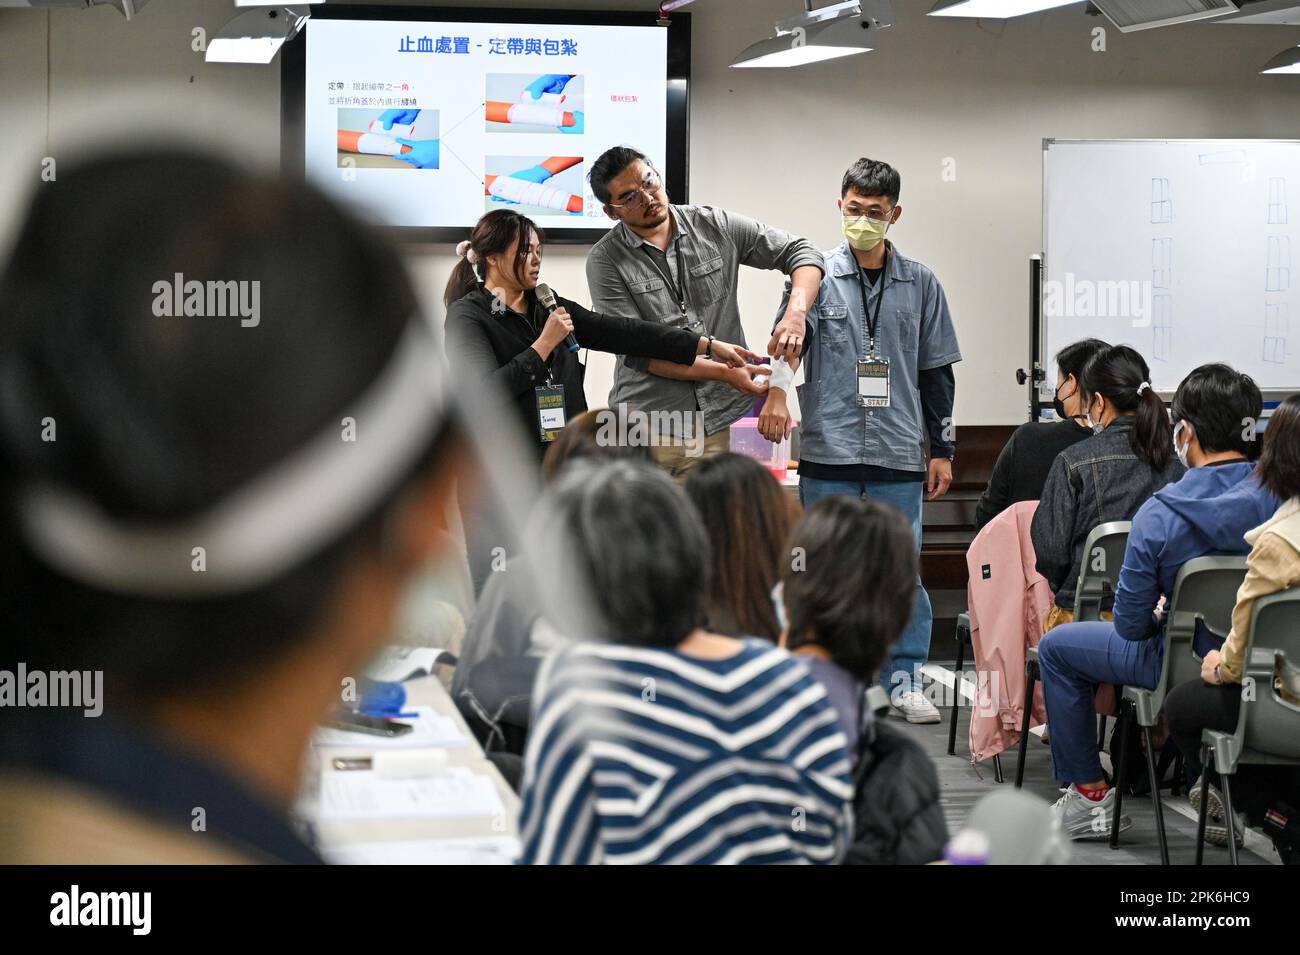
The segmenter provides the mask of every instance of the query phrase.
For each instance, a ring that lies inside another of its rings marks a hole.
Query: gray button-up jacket
[[[594,310],[607,315],[622,315],[676,326],[736,344],[746,342],[736,299],[739,265],[779,270],[789,275],[800,266],[811,265],[825,271],[822,254],[807,240],[735,213],[713,207],[672,205],[670,209],[676,228],[666,254],[635,234],[620,222],[593,246],[585,266]],[[693,437],[694,412],[700,411],[706,435],[722,431],[747,413],[756,398],[717,381],[683,381],[657,376],[647,371],[648,359],[621,357],[608,401],[613,409],[623,404],[647,412],[669,412],[687,424],[680,436]],[[677,298],[662,272],[666,268],[680,290],[682,277],[678,276],[678,250],[686,272],[685,291],[687,314],[683,319]]]
[[[799,386],[801,459],[828,465],[860,464],[906,471],[924,471],[927,436],[918,384],[919,372],[959,362],[961,356],[945,293],[937,278],[927,267],[904,256],[892,243],[888,266],[876,285],[867,287],[867,306],[874,316],[883,289],[875,351],[890,361],[890,407],[861,409],[857,401],[857,359],[867,356],[868,336],[857,263],[846,241],[826,255],[826,271],[815,304],[808,313],[808,338],[803,355],[805,384]]]

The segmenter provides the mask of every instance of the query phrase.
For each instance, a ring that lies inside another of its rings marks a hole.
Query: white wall
[[[1125,35],[1108,28],[1106,53],[1091,52],[1091,30],[1107,21],[1082,15],[1083,5],[1011,21],[949,21],[924,17],[933,0],[895,0],[898,22],[873,53],[794,70],[729,70],[726,64],[742,47],[766,34],[772,21],[800,9],[795,0],[702,0],[695,5],[691,145],[691,199],[736,209],[803,234],[825,248],[839,241],[835,202],[845,166],[862,154],[890,161],[902,171],[904,217],[894,236],[902,249],[933,267],[947,289],[966,360],[958,369],[957,423],[988,424],[1023,421],[1026,396],[1011,374],[1028,361],[1027,257],[1041,245],[1041,140],[1045,138],[1300,138],[1300,77],[1258,76],[1263,61],[1300,38],[1297,28],[1193,25]],[[39,158],[113,133],[149,112],[156,121],[256,161],[274,162],[278,154],[279,67],[208,66],[190,47],[190,29],[202,25],[211,35],[233,12],[228,0],[154,0],[132,23],[108,7],[84,11],[0,11],[0,125],[11,139],[10,174],[0,178],[0,245],[11,232],[26,192],[37,184]],[[738,291],[751,347],[766,340],[781,282],[779,275],[744,271]],[[553,246],[547,250],[545,278],[565,295],[588,301],[581,248]],[[436,304],[454,259],[448,246],[412,247],[409,263],[427,301]],[[592,355],[587,394],[593,406],[605,403],[613,359]],[[565,2],[567,8],[651,10],[653,1]],[[944,158],[956,160],[956,181],[941,179]],[[1105,183],[1097,183],[1097,215],[1106,216]],[[514,6],[554,8],[555,3],[530,0]]]

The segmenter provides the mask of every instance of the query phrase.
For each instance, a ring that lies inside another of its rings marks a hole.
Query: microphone
[[[548,314],[554,311],[559,307],[555,296],[547,283],[538,283],[535,290],[538,299]],[[569,332],[564,342],[570,352],[577,352],[580,346],[573,332]]]

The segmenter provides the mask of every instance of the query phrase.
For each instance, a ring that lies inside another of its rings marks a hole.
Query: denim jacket
[[[1133,414],[1116,418],[1104,431],[1061,451],[1053,463],[1031,526],[1031,538],[1035,549],[1037,570],[1045,577],[1056,594],[1056,605],[1064,609],[1073,609],[1077,581],[1088,534],[1100,524],[1113,521],[1131,521],[1144,502],[1163,486],[1181,478],[1185,470],[1173,457],[1161,471],[1153,469],[1133,452],[1130,442],[1135,422]]]
[[[807,344],[804,355],[805,384],[799,386],[801,459],[828,465],[861,464],[904,471],[924,472],[926,465],[927,430],[920,388],[921,373],[962,360],[946,296],[936,276],[924,265],[903,255],[891,242],[886,279],[869,289],[867,307],[879,311],[876,348],[890,360],[891,403],[888,408],[862,409],[857,402],[857,360],[867,354],[868,344],[858,265],[846,240],[825,255],[826,272],[807,318]],[[783,315],[791,290],[788,282],[777,317]]]

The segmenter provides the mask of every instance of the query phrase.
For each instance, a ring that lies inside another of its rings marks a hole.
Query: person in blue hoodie
[[[1109,683],[1154,688],[1161,669],[1165,642],[1162,598],[1170,597],[1179,570],[1186,561],[1208,554],[1244,554],[1250,551],[1243,534],[1270,517],[1280,502],[1257,479],[1251,457],[1263,397],[1252,379],[1224,364],[1208,364],[1195,369],[1181,382],[1172,402],[1173,450],[1187,470],[1182,478],[1156,491],[1135,514],[1115,595],[1113,621],[1066,623],[1042,637],[1039,653],[1055,778],[1070,785],[1054,808],[1071,838],[1103,837],[1109,833],[1116,798],[1102,771],[1095,735],[1093,696],[1097,683]],[[1122,830],[1130,822],[1121,817]]]

